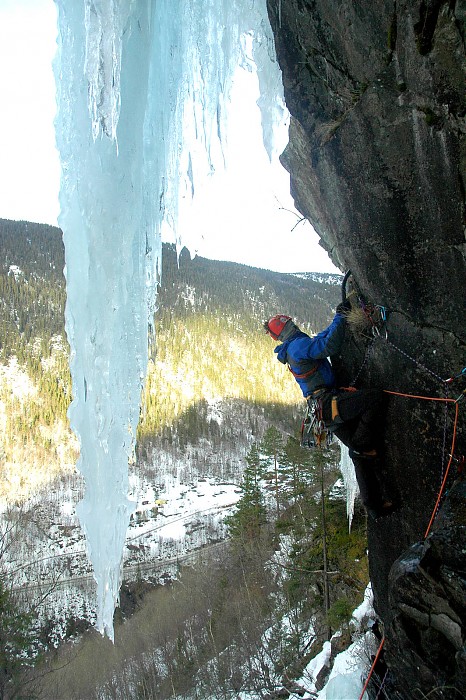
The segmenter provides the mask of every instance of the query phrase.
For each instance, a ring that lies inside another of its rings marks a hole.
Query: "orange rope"
[[[381,641],[380,645],[378,649],[367,678],[361,693],[358,700],[362,700],[362,699],[367,688],[378,660],[382,651],[385,641],[385,637],[383,637]]]
[[[427,538],[436,515],[439,504],[444,491],[451,464],[453,459],[456,440],[457,427],[459,412],[458,401],[451,398],[441,398],[407,394],[399,392],[384,390],[384,393],[410,398],[450,403],[455,403],[455,416],[453,428],[453,433],[449,459],[440,489],[428,526],[424,535],[424,539]]]
[[[451,398],[443,398],[423,396],[418,395],[414,395],[398,392],[386,390],[383,390],[385,393],[398,396],[410,398],[426,400],[444,402],[456,403],[456,400]]]
[[[456,403],[455,408],[455,416],[452,441],[450,453],[450,457],[446,468],[445,473],[435,506],[434,507],[428,526],[424,535],[424,539],[426,539],[430,531],[433,522],[436,515],[439,504],[444,491],[445,486],[448,475],[453,458],[456,438],[457,425],[458,421],[459,409],[458,403]]]

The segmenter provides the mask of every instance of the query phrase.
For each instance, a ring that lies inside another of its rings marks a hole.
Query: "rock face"
[[[291,113],[290,142],[281,159],[291,175],[292,191],[298,209],[310,220],[332,258],[342,270],[351,269],[364,296],[387,309],[387,335],[372,340],[348,336],[341,369],[348,382],[358,376],[357,386],[376,386],[398,392],[435,398],[457,398],[465,387],[463,378],[446,385],[444,380],[459,372],[465,365],[465,166],[466,162],[465,89],[466,83],[465,36],[466,2],[383,0],[268,0],[268,9],[282,71],[287,105]],[[391,396],[386,427],[386,478],[397,490],[402,503],[400,512],[368,525],[369,554],[376,609],[384,624],[390,673],[400,697],[455,697],[465,662],[465,567],[459,551],[450,548],[449,533],[464,534],[455,530],[464,514],[460,498],[452,499],[439,536],[437,515],[431,534],[424,540],[453,441],[455,410],[454,403]],[[447,485],[448,491],[457,475],[457,457],[465,452],[464,400],[459,406],[455,450]],[[449,570],[424,589],[423,576],[431,576],[431,567]],[[412,596],[420,597],[427,597],[413,613]],[[402,644],[403,660],[394,651]],[[417,575],[407,574],[415,566]]]
[[[399,682],[407,698],[416,685],[426,688],[438,688],[436,697],[453,698],[452,688],[462,689],[466,688],[466,661],[464,645],[464,609],[466,597],[466,582],[464,576],[466,569],[466,484],[463,480],[453,486],[437,519],[431,535],[425,542],[414,545],[397,560],[393,566],[389,576],[392,605],[394,612],[386,652],[387,661],[399,669]],[[413,681],[413,670],[421,682]]]

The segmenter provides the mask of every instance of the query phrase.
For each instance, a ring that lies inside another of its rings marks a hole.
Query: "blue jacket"
[[[305,398],[318,388],[335,389],[335,376],[330,363],[327,358],[338,353],[341,348],[344,339],[346,319],[337,313],[329,327],[313,337],[311,337],[298,329],[295,333],[274,349],[277,354],[277,359],[284,364],[288,364]]]

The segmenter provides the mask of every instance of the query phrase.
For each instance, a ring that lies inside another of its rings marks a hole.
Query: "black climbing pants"
[[[350,454],[355,467],[356,476],[362,501],[367,508],[379,512],[385,500],[384,489],[380,480],[382,465],[383,443],[383,435],[387,402],[387,396],[382,391],[374,389],[350,392],[340,391],[336,392],[338,409],[342,424],[332,432],[346,445],[350,448]],[[323,398],[323,416],[325,421],[331,421],[331,394]],[[353,450],[361,452],[376,450],[378,457],[372,458],[361,455],[354,454]]]
[[[359,452],[369,451],[374,449],[380,453],[383,447],[383,434],[385,423],[385,417],[387,401],[386,394],[376,388],[367,390],[347,391],[337,391],[333,395],[337,395],[337,405],[342,424],[332,432],[348,447]],[[323,399],[323,416],[325,421],[331,421],[331,401],[332,395],[329,394]]]

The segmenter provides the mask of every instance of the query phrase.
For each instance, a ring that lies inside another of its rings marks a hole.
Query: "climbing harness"
[[[302,422],[301,433],[301,446],[310,448],[317,447],[324,448],[330,446],[333,441],[333,433],[343,422],[339,414],[338,403],[338,395],[333,395],[330,400],[331,420],[326,422],[323,417],[323,399],[327,391],[324,389],[317,389],[312,396],[307,397],[307,407],[305,416]],[[355,391],[354,387],[341,388],[346,391]]]
[[[324,392],[321,392],[321,395],[312,396],[307,398],[307,406],[304,419],[303,418],[301,429],[301,439],[300,441],[301,447],[312,448],[316,447],[321,448],[329,447],[333,441],[333,433],[325,423],[323,419],[323,411],[322,396]]]

